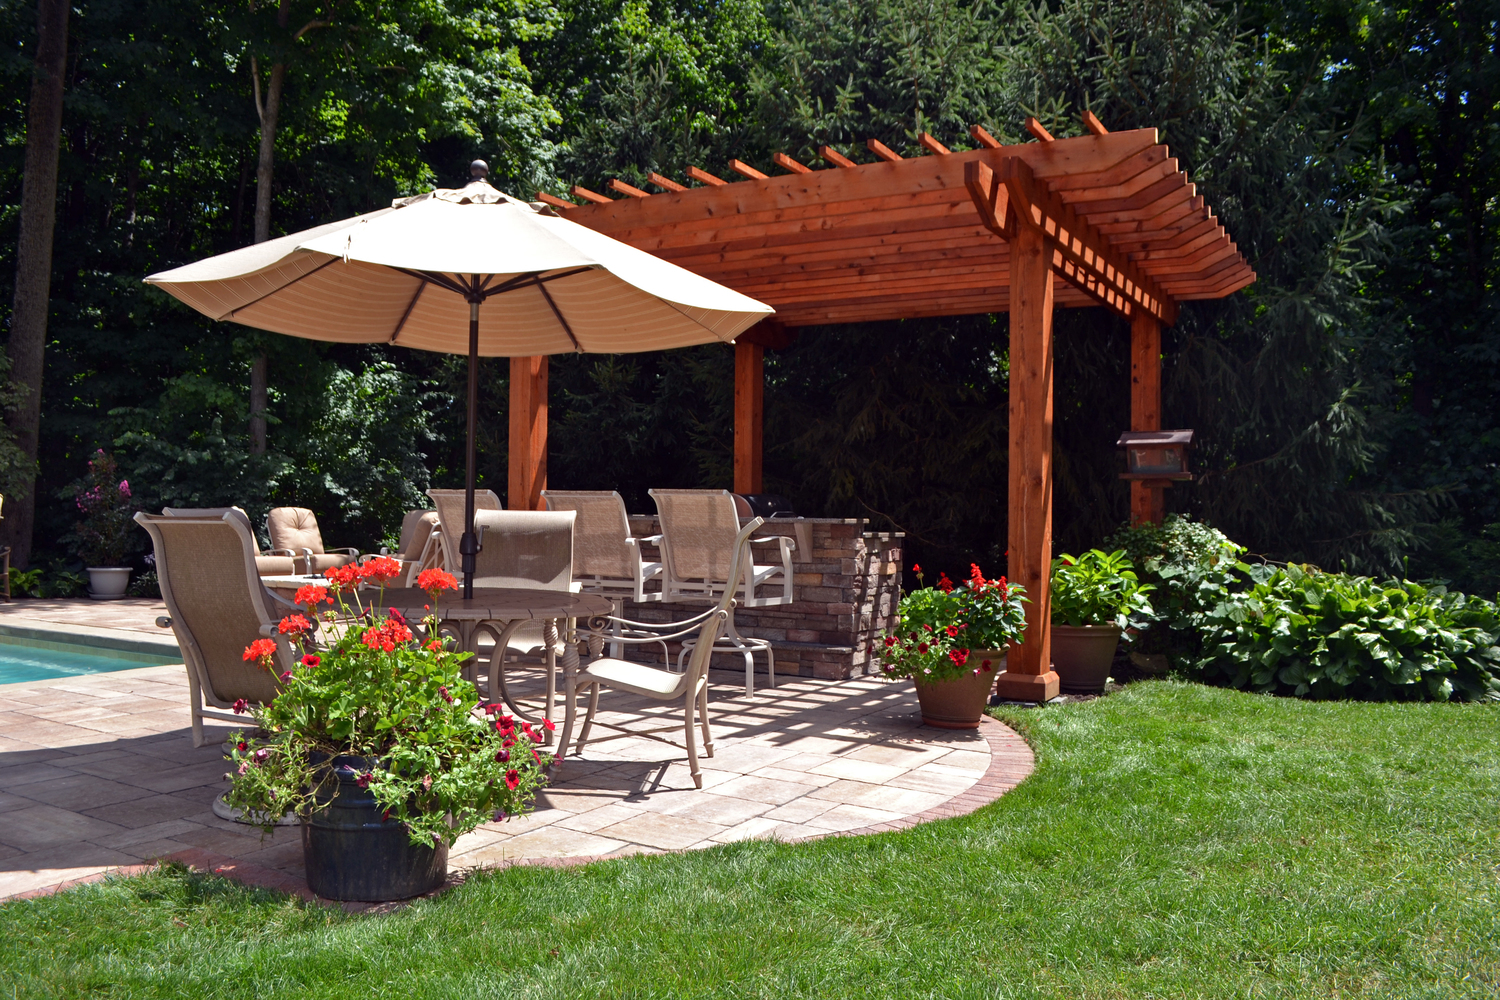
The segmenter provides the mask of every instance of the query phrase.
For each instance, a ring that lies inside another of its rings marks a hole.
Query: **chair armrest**
[[[290,549],[279,548],[277,549],[269,549],[259,553],[262,555],[267,555],[286,556],[295,558],[296,554],[294,550]]]
[[[357,559],[361,556],[360,549],[353,547],[344,547],[325,550],[329,553],[347,553],[353,555]]]
[[[663,538],[662,534],[658,533],[650,536],[639,536],[631,538],[630,541],[639,544],[645,544],[660,545]]]
[[[796,540],[790,536],[779,535],[747,539],[750,544],[768,543],[779,543],[783,551],[788,553],[796,550]]]

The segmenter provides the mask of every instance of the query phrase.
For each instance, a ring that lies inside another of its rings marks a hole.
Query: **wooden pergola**
[[[954,153],[925,133],[919,139],[929,155],[905,159],[873,139],[866,145],[877,161],[859,165],[827,146],[818,151],[826,170],[776,154],[777,177],[735,160],[736,183],[689,166],[696,189],[652,173],[655,194],[612,180],[617,199],[575,186],[583,205],[539,194],[573,220],[770,304],[778,314],[736,340],[735,491],[760,492],[763,350],[789,344],[792,327],[948,315],[1009,312],[1009,579],[1024,585],[1031,597],[1026,641],[1013,650],[997,687],[1004,697],[1042,701],[1058,693],[1050,663],[1049,576],[1051,557],[1053,374],[1053,307],[1105,307],[1131,320],[1132,430],[1161,430],[1160,330],[1175,321],[1180,301],[1221,298],[1252,283],[1256,275],[1152,128],[1112,133],[1086,112],[1087,136],[1054,140],[1034,119],[1027,124],[1036,141],[1004,146],[977,125],[971,131],[979,148]],[[512,360],[510,493],[513,506],[537,506],[545,483],[546,359]],[[1160,521],[1163,483],[1131,482],[1132,519]]]

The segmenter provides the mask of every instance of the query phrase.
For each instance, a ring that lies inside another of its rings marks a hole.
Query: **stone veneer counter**
[[[794,604],[735,610],[736,627],[742,635],[769,640],[774,648],[777,674],[843,679],[875,672],[875,646],[894,623],[900,591],[903,533],[864,531],[864,520],[828,518],[768,519],[756,536],[788,535],[798,541],[793,556]],[[693,604],[625,603],[625,617],[643,621],[665,621],[683,617]],[[633,533],[640,538],[658,533],[658,518],[634,514],[630,519]],[[779,553],[773,545],[755,546],[758,561],[779,562]],[[647,558],[660,559],[653,548],[646,546]]]

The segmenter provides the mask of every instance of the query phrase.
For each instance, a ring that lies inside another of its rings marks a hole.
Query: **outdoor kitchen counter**
[[[829,518],[779,518],[767,520],[756,536],[787,535],[797,540],[797,549],[793,554],[794,604],[735,610],[736,627],[742,634],[769,640],[775,649],[777,673],[840,679],[875,671],[874,647],[894,622],[902,567],[902,532],[866,532],[864,520]],[[686,617],[692,604],[626,603],[625,617],[646,621],[663,621]],[[655,516],[633,515],[629,521],[636,537],[652,536],[660,530]],[[770,547],[757,546],[759,560],[771,560]],[[642,549],[646,558],[659,558],[654,548],[647,546]]]

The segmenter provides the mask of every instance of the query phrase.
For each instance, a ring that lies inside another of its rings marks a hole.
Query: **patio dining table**
[[[559,643],[559,636],[566,637],[579,617],[586,619],[612,614],[612,604],[608,598],[595,594],[539,589],[475,588],[473,598],[466,600],[457,592],[441,595],[434,601],[424,590],[398,588],[379,591],[361,590],[360,597],[367,607],[375,604],[381,611],[392,607],[414,622],[427,615],[429,606],[438,616],[440,630],[453,634],[461,650],[477,654],[465,667],[466,678],[477,683],[478,640],[487,633],[496,642],[489,663],[487,698],[502,700],[520,719],[530,722],[552,721],[556,691],[557,649],[562,646],[565,670],[578,670],[578,653],[573,643]],[[505,653],[516,630],[531,620],[543,623],[547,691],[545,707],[541,720],[523,710],[509,692],[505,676]]]

